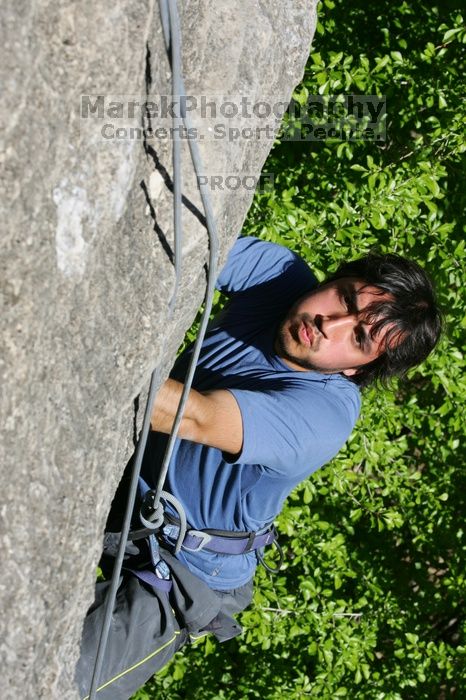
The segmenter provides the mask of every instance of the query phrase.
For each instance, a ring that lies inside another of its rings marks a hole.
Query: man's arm
[[[237,454],[241,451],[243,440],[243,432],[241,412],[234,396],[227,390],[218,390],[202,393],[191,388],[188,398],[178,434],[180,438],[217,448],[231,454]],[[168,379],[162,386],[157,395],[151,417],[151,423],[153,430],[169,434],[171,430],[183,388],[182,384],[172,379]]]

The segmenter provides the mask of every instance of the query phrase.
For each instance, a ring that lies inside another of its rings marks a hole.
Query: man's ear
[[[349,377],[352,376],[353,376],[358,372],[358,368],[353,368],[351,369],[347,369],[342,371],[342,374]]]

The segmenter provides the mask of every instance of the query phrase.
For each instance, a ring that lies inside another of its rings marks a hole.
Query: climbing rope
[[[174,310],[181,279],[182,243],[182,200],[180,127],[183,122],[188,133],[192,127],[192,122],[185,109],[186,100],[180,99],[186,94],[181,73],[181,34],[176,0],[158,0],[165,43],[170,56],[172,72],[172,95],[176,108],[173,120],[173,153],[174,248],[175,286],[169,306],[169,318]],[[209,244],[208,274],[205,298],[205,306],[178,407],[160,470],[156,488],[151,499],[152,524],[155,528],[160,520],[160,501],[163,496],[163,486],[193,379],[211,311],[217,273],[218,249],[218,238],[216,225],[204,170],[197,142],[193,139],[188,139],[191,158],[196,175],[206,220]],[[150,387],[144,413],[142,429],[136,450],[118,551],[107,596],[104,616],[88,699],[95,700],[102,668],[117,591],[135,502],[143,456],[149,432],[151,416],[157,390],[160,385],[160,371],[156,367],[151,376]],[[182,542],[179,538],[177,550]]]

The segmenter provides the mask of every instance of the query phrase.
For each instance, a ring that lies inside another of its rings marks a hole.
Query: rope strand
[[[174,119],[174,136],[173,147],[175,283],[173,293],[169,306],[169,316],[173,312],[181,279],[182,235],[181,209],[182,201],[180,128],[182,120],[188,130],[192,121],[182,108],[180,99],[184,92],[184,86],[181,74],[181,37],[176,0],[160,0],[159,4],[166,47],[171,49],[172,79],[172,90],[174,101],[178,98],[177,114]],[[94,668],[89,696],[89,700],[95,700],[102,668],[117,591],[122,568],[126,544],[136,497],[139,476],[150,427],[150,419],[155,398],[160,381],[158,368],[152,372],[149,393],[145,409],[142,429],[136,452],[119,546],[106,602],[104,618]],[[206,185],[199,185],[200,193],[206,218],[209,246],[208,276],[204,310],[180,401],[160,471],[154,501],[155,510],[157,511],[175,441],[194,375],[211,310],[217,274],[218,244],[218,235],[209,193]],[[202,161],[197,143],[190,138],[189,142],[191,158],[198,182],[206,183]]]

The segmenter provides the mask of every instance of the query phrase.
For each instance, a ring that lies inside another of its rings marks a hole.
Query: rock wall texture
[[[162,378],[167,374],[186,330],[190,325],[204,294],[207,236],[187,146],[183,143],[184,209],[183,279],[174,313],[169,319],[168,304],[174,286],[170,140],[155,130],[170,123],[160,112],[162,96],[170,94],[170,70],[165,51],[158,6],[155,0],[117,0],[111,3],[62,0],[7,0],[2,4],[1,79],[1,266],[2,332],[1,376],[2,454],[0,629],[2,698],[76,698],[73,678],[83,616],[92,599],[94,578],[106,514],[126,460],[132,451],[141,413],[136,399],[145,397],[152,368],[160,365]],[[314,30],[315,0],[183,0],[179,4],[183,39],[183,69],[187,93],[199,100],[193,119],[204,135],[199,141],[207,173],[219,177],[234,174],[258,176],[273,141],[269,138],[221,138],[225,128],[276,128],[292,90],[301,77]],[[221,261],[238,234],[254,193],[249,182],[238,187],[233,179],[230,189],[212,193],[221,240]],[[273,113],[264,108],[227,118],[207,107],[204,116],[199,108],[201,95],[219,108],[228,96],[279,105]]]

